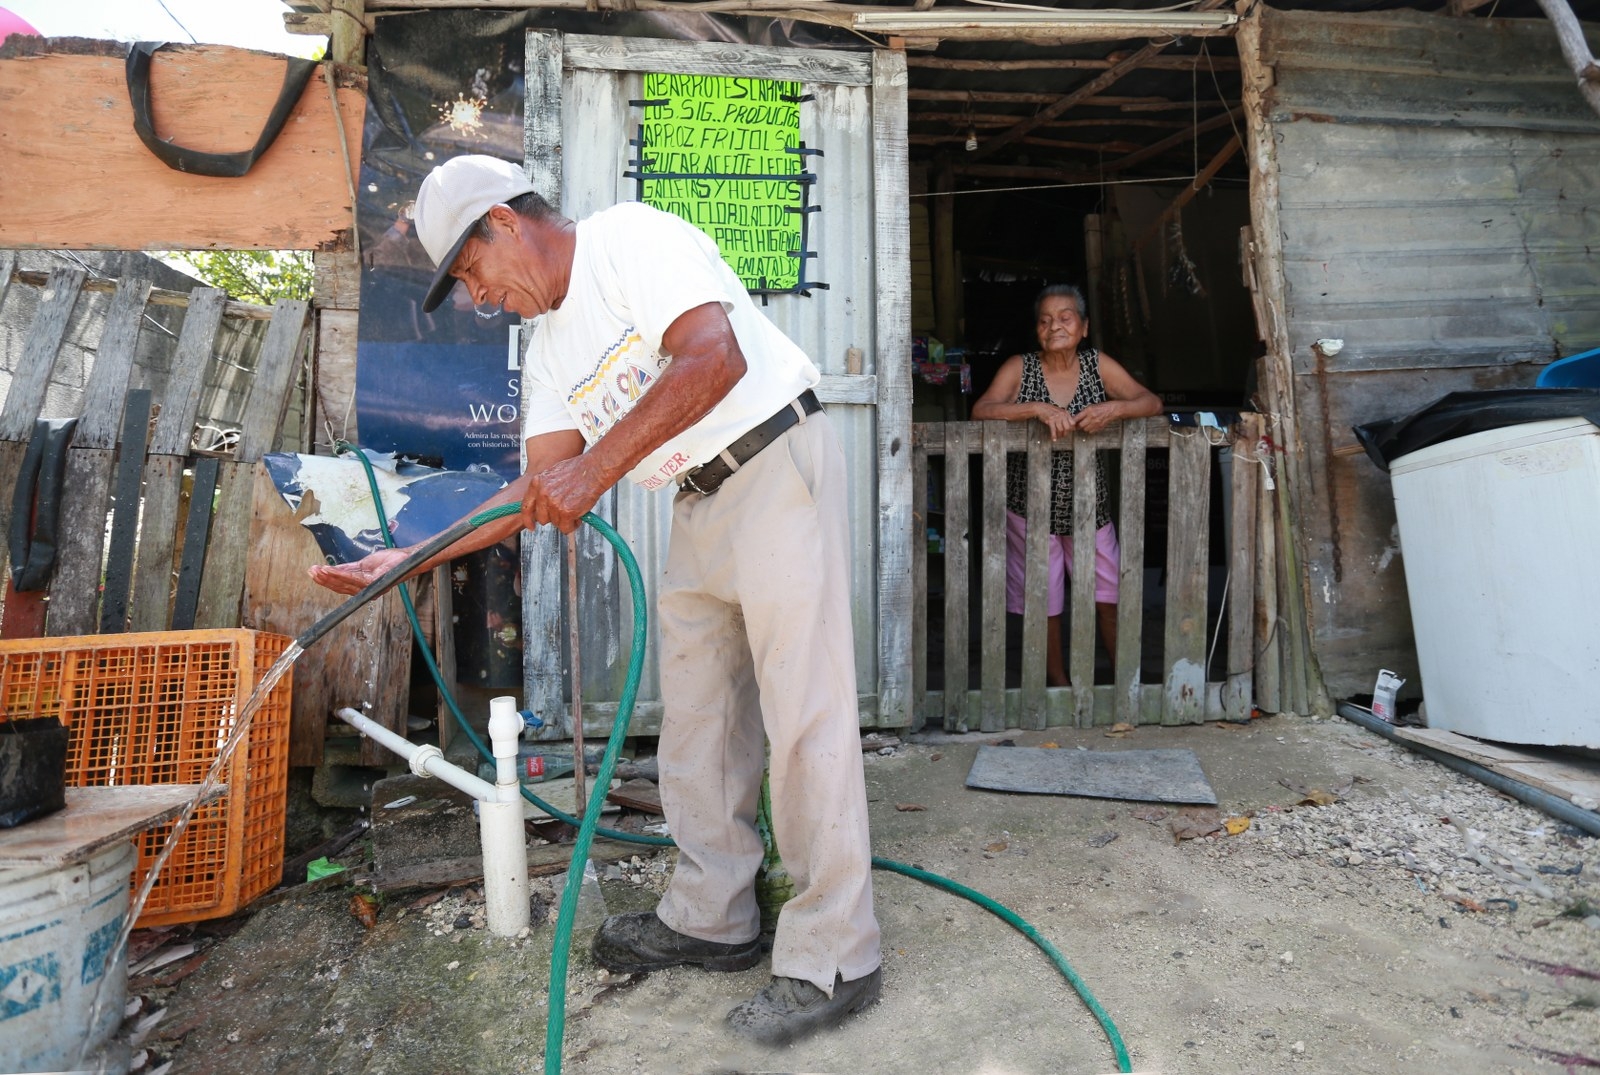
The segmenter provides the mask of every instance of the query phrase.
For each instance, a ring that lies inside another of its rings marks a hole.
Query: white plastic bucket
[[[126,1001],[127,971],[125,950],[111,967],[105,966],[129,907],[131,873],[136,859],[132,842],[118,842],[82,863],[56,867],[29,867],[0,870],[0,1072],[78,1071],[126,1071],[126,1056],[118,1064],[104,1047],[122,1020]]]

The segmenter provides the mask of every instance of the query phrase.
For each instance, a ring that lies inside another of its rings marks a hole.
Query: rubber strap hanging
[[[151,108],[150,73],[154,53],[167,46],[166,42],[145,41],[131,44],[126,61],[126,77],[134,118],[134,130],[148,149],[168,166],[181,172],[214,177],[238,178],[246,175],[255,162],[273,143],[281,131],[317,65],[313,61],[288,57],[283,83],[277,100],[253,148],[244,152],[214,153],[187,148],[160,138],[155,131]]]

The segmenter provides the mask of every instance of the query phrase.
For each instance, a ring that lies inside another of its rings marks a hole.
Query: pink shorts
[[[1095,532],[1095,602],[1114,605],[1118,599],[1120,552],[1114,524],[1109,522]],[[1027,524],[1025,518],[1007,510],[1007,570],[1006,603],[1008,612],[1022,614],[1024,605],[1024,554]],[[1047,541],[1048,559],[1048,595],[1047,616],[1058,616],[1063,612],[1066,602],[1066,580],[1070,576],[1073,559],[1073,536],[1050,534]]]

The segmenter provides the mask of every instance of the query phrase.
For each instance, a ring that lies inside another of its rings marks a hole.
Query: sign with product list
[[[751,292],[790,291],[802,288],[808,175],[799,129],[800,82],[751,78],[656,73],[644,76],[643,117],[639,125],[637,171],[628,173],[640,181],[641,200],[696,225],[716,243],[724,259]]]

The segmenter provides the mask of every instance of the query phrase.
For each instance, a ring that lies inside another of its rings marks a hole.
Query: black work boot
[[[753,998],[738,1005],[729,1012],[726,1021],[736,1034],[769,1046],[782,1046],[839,1024],[848,1016],[864,1009],[878,1000],[881,988],[881,967],[865,976],[848,982],[837,976],[831,998],[809,981],[777,976]]]
[[[676,932],[662,922],[653,910],[609,916],[595,934],[591,944],[591,953],[596,963],[610,971],[621,973],[638,973],[682,965],[695,965],[711,971],[742,971],[755,965],[762,957],[759,938],[740,944],[728,944],[704,940]]]

